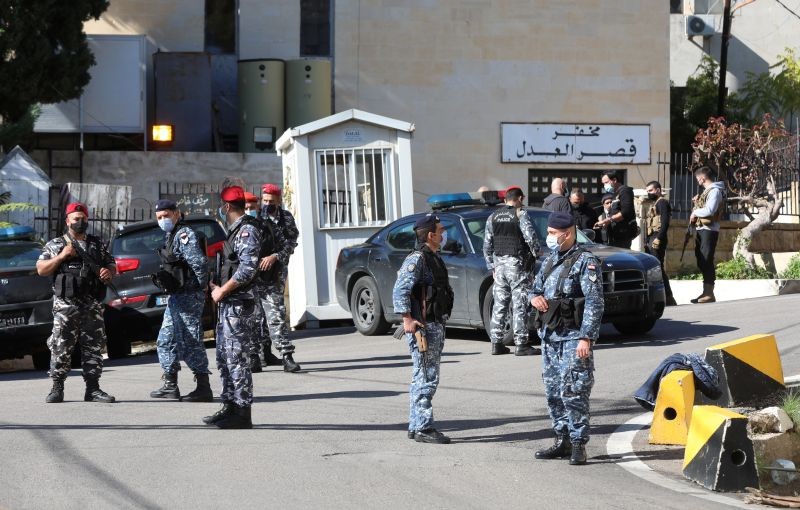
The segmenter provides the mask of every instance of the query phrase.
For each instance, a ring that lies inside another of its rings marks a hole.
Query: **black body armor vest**
[[[156,250],[159,260],[159,271],[152,275],[153,281],[156,286],[171,294],[183,289],[189,278],[189,265],[185,260],[179,257],[174,253],[173,246],[174,240],[177,233],[181,228],[188,227],[185,223],[179,221],[173,228],[168,237],[165,246]]]
[[[493,215],[492,219],[494,255],[498,256],[506,256],[523,257],[525,253],[525,242],[520,228],[520,224],[516,208],[506,206],[504,209],[497,210]]]
[[[412,301],[416,301],[417,306],[424,306],[424,320],[434,320],[441,323],[446,322],[451,314],[454,300],[454,294],[449,282],[448,272],[443,260],[431,251],[426,245],[420,251],[422,255],[422,274],[424,275],[425,267],[429,268],[433,276],[433,285],[427,285],[421,282],[415,285],[411,293]]]
[[[92,297],[97,300],[105,299],[106,287],[89,265],[79,256],[76,256],[59,265],[53,277],[53,290],[55,296],[64,299]],[[86,244],[86,254],[96,261],[100,261],[102,248],[100,239],[91,235],[87,235]],[[65,235],[65,241],[70,242]]]

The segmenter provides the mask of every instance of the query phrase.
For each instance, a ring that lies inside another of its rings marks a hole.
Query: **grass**
[[[795,426],[796,432],[800,427],[800,391],[791,389],[786,392],[783,398],[782,402],[780,406],[787,414],[791,419]]]

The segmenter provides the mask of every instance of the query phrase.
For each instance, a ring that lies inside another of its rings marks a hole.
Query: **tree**
[[[772,71],[756,74],[747,72],[747,79],[740,92],[744,109],[758,116],[768,113],[787,119],[790,132],[795,127],[797,118],[800,113],[800,60],[796,57],[793,49],[787,47],[782,55],[778,55],[778,62],[770,67]]]
[[[0,91],[0,144],[11,147],[15,140],[29,134],[32,129],[37,103],[53,103],[77,98],[90,79],[89,69],[95,62],[83,31],[83,23],[93,18],[97,20],[110,4],[105,0],[1,0],[0,5]]]
[[[11,202],[12,193],[9,190],[4,192],[0,193],[0,214],[8,213],[18,211],[41,211],[43,207],[32,203],[20,202]],[[10,227],[15,224],[0,220],[0,228]]]
[[[776,188],[776,179],[792,169],[785,164],[782,156],[786,151],[779,150],[789,139],[781,121],[774,121],[767,113],[762,121],[751,128],[746,128],[737,123],[728,124],[723,117],[709,119],[707,127],[697,133],[693,147],[693,169],[702,166],[710,167],[726,184],[728,203],[735,204],[750,220],[749,224],[740,231],[734,244],[733,256],[741,255],[751,268],[755,267],[755,255],[749,251],[753,235],[769,226],[778,216],[784,203]]]

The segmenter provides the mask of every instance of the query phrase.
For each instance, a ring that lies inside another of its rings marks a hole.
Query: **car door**
[[[414,249],[416,238],[413,228],[415,218],[409,218],[397,222],[373,240],[374,247],[369,252],[368,268],[375,278],[379,293],[386,314],[394,314],[392,295],[394,284],[397,278],[397,273],[407,255]]]
[[[441,222],[447,233],[447,244],[442,248],[441,255],[447,268],[450,284],[454,292],[454,303],[451,315],[451,320],[461,322],[465,321],[468,317],[467,309],[469,300],[466,273],[466,267],[471,256],[468,252],[467,244],[460,216],[449,214],[440,215]]]

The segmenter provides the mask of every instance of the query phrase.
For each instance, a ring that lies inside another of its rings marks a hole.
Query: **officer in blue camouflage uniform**
[[[589,397],[594,381],[594,367],[592,346],[598,337],[604,307],[601,265],[597,258],[576,244],[576,229],[572,215],[555,211],[549,216],[547,244],[551,251],[537,275],[530,295],[531,303],[536,310],[536,327],[542,342],[543,378],[548,407],[556,438],[553,446],[535,452],[536,459],[552,459],[570,456],[570,465],[586,464],[585,444],[589,439]]]
[[[293,215],[281,206],[281,189],[277,185],[268,183],[262,186],[262,218],[272,221],[276,231],[280,231],[281,244],[276,247],[276,253],[260,260],[259,267],[262,271],[267,271],[275,264],[279,264],[280,275],[276,280],[259,286],[259,295],[264,315],[266,319],[270,337],[267,341],[264,351],[268,356],[271,352],[271,343],[274,342],[283,359],[284,372],[296,373],[302,369],[294,360],[293,355],[295,348],[288,336],[288,327],[286,323],[286,311],[284,299],[285,283],[288,276],[288,262],[298,243],[299,232]]]
[[[505,206],[492,213],[486,223],[483,250],[487,268],[492,271],[494,280],[493,295],[494,299],[490,327],[490,334],[493,355],[508,354],[510,350],[503,344],[504,328],[508,319],[509,301],[512,309],[511,323],[514,335],[515,355],[522,356],[534,354],[535,350],[528,342],[527,309],[527,297],[530,289],[531,275],[534,266],[536,254],[539,250],[539,242],[532,223],[523,206],[524,195],[520,187],[512,186],[505,191]]]
[[[64,236],[53,239],[46,244],[36,264],[37,273],[41,276],[53,276],[53,330],[46,343],[51,351],[50,376],[53,382],[52,388],[46,399],[46,403],[61,403],[64,398],[64,382],[71,368],[71,356],[76,343],[80,344],[83,373],[86,386],[84,401],[111,403],[116,399],[99,388],[99,382],[103,369],[102,346],[106,342],[102,301],[106,292],[105,284],[110,282],[116,271],[114,259],[109,253],[100,239],[86,233],[88,226],[88,210],[85,205],[77,202],[68,205],[65,210],[67,231]],[[84,258],[92,260],[93,264],[87,263]]]
[[[252,428],[251,409],[253,398],[253,388],[250,357],[250,346],[252,331],[250,323],[253,319],[256,295],[252,283],[256,276],[261,239],[261,233],[255,225],[245,219],[244,209],[245,205],[244,190],[238,186],[230,186],[223,189],[220,196],[222,203],[219,213],[228,228],[228,236],[224,250],[226,256],[218,284],[211,282],[211,297],[219,308],[219,320],[216,332],[216,346],[217,362],[222,384],[222,407],[216,414],[202,418],[204,423],[226,429],[239,429]]]
[[[413,368],[410,390],[410,407],[408,437],[418,442],[448,444],[451,440],[433,427],[432,401],[439,383],[440,361],[445,339],[445,324],[451,311],[453,294],[448,279],[447,269],[438,252],[446,242],[446,231],[436,215],[429,214],[420,218],[413,226],[417,236],[417,249],[408,255],[401,266],[393,291],[394,310],[403,317],[403,328],[412,358]],[[418,330],[424,331],[428,349],[421,353],[415,335]]]
[[[163,199],[158,201],[155,208],[158,225],[166,233],[165,246],[159,251],[161,270],[155,275],[154,282],[169,294],[168,299],[156,345],[164,382],[162,387],[150,393],[151,398],[181,399],[178,383],[178,374],[181,358],[192,371],[197,385],[195,390],[182,397],[183,402],[210,402],[214,399],[209,383],[208,360],[202,338],[203,333],[201,320],[205,299],[205,290],[208,284],[208,274],[207,257],[194,231],[182,221],[182,216],[175,201]]]

